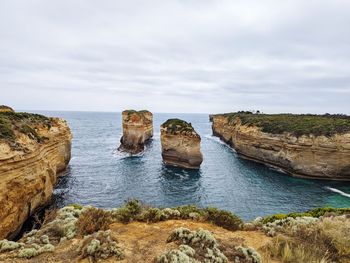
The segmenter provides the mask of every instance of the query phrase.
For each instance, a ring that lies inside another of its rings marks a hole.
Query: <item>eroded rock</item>
[[[153,137],[153,114],[146,110],[139,111],[129,110],[124,110],[122,114],[123,135],[121,139],[121,144],[118,150],[130,153],[135,154],[142,152],[144,148],[146,142]]]
[[[14,111],[11,107],[4,105],[0,105],[0,112],[14,112]]]
[[[57,118],[48,118],[41,115],[25,113],[16,113],[0,112],[0,210],[0,239],[5,238],[13,238],[20,229],[25,220],[39,208],[45,206],[51,199],[53,188],[57,181],[58,173],[64,170],[68,164],[71,156],[71,141],[72,135],[65,120]]]
[[[201,152],[200,147],[201,138],[196,132],[190,123],[179,119],[170,119],[161,125],[161,136],[162,154],[163,160],[165,164],[170,165],[193,169],[199,169],[200,166],[203,160],[203,156]]]

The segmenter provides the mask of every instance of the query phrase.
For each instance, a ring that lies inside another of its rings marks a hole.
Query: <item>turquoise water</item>
[[[60,206],[72,203],[88,204],[103,208],[111,208],[121,205],[127,198],[137,198],[144,202],[155,206],[168,207],[186,204],[195,204],[199,206],[214,206],[232,211],[246,220],[275,213],[285,213],[295,211],[303,211],[318,206],[350,207],[350,198],[345,194],[350,194],[350,183],[301,179],[293,178],[262,165],[239,158],[234,151],[211,135],[211,124],[206,114],[154,114],[154,138],[148,146],[144,154],[136,157],[129,157],[116,151],[121,135],[121,113],[63,112],[39,112],[47,115],[63,117],[68,121],[74,136],[73,140],[72,157],[69,167],[60,181],[55,191],[55,203]],[[200,170],[196,171],[167,167],[162,164],[159,127],[162,122],[171,117],[177,117],[191,122],[202,138],[202,149],[204,160]],[[343,194],[334,192],[326,187],[341,190]]]

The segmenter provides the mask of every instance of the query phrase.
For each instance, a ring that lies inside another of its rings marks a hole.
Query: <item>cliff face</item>
[[[121,144],[118,150],[128,152],[132,154],[136,154],[142,152],[144,148],[145,143],[153,136],[153,114],[148,111],[139,111],[127,110],[122,112],[123,131],[123,135],[121,139]]]
[[[164,123],[161,127],[161,137],[162,153],[163,161],[168,165],[172,165],[187,168],[194,169],[198,169],[203,161],[203,157],[201,152],[200,147],[201,138],[192,127],[191,125],[181,120],[175,119],[171,119]]]
[[[71,153],[71,140],[72,136],[69,128],[67,124],[64,120],[56,118],[48,118],[39,115],[23,113],[1,113],[0,118],[0,206],[0,238],[11,238],[15,236],[20,229],[25,220],[37,209],[47,204],[51,199],[53,188],[57,181],[57,174],[65,169],[70,159]]]
[[[235,149],[237,153],[249,159],[259,162],[277,167],[289,174],[298,177],[321,179],[344,180],[350,180],[350,133],[338,134],[334,134],[331,136],[315,136],[311,134],[307,135],[297,136],[286,132],[278,134],[263,132],[261,128],[253,125],[244,125],[240,118],[231,119],[224,115],[211,115],[213,135],[217,136]]]

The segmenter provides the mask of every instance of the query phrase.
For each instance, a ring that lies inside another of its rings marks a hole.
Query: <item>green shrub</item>
[[[124,250],[120,247],[115,239],[111,235],[111,231],[99,231],[95,233],[84,237],[84,239],[78,249],[78,253],[84,258],[90,258],[94,263],[98,259],[106,259],[114,256],[116,260],[121,260],[125,258]]]
[[[192,205],[185,205],[183,206],[179,206],[174,209],[178,210],[180,213],[180,218],[183,219],[192,219],[191,214],[197,214],[201,217],[205,217],[206,215],[206,214],[205,210],[196,206]]]
[[[45,139],[39,136],[35,130],[35,127],[39,126],[43,126],[49,128],[52,126],[52,119],[38,114],[23,113],[9,112],[0,112],[0,138],[8,142],[12,146],[10,147],[15,147],[16,137],[16,132],[24,134],[37,141],[37,142],[41,142]]]
[[[211,207],[204,209],[207,214],[207,221],[211,222],[216,225],[220,226],[226,229],[235,231],[241,229],[243,225],[243,221],[238,217],[230,212],[224,210],[220,210],[216,208]]]
[[[161,127],[166,128],[167,132],[171,133],[169,134],[174,134],[178,132],[180,133],[183,132],[194,132],[194,127],[193,129],[192,124],[180,119],[176,119],[169,119],[161,125]]]
[[[94,208],[96,207],[91,207],[82,212],[79,217],[77,224],[78,225],[79,233],[84,236],[84,235],[91,234],[100,230],[107,230],[112,221],[111,214],[111,213],[102,209]]]
[[[161,210],[157,208],[147,208],[149,209],[145,209],[141,214],[139,218],[140,221],[149,222],[158,222],[162,220],[163,220],[163,215]]]
[[[112,214],[115,219],[124,223],[127,223],[132,221],[136,219],[137,216],[141,213],[142,209],[142,205],[140,201],[135,199],[130,199],[132,200],[127,201],[125,205],[119,208],[115,209],[112,210]]]
[[[67,205],[70,206],[74,208],[75,209],[79,210],[83,209],[83,206],[79,204],[71,204]]]
[[[304,212],[295,212],[287,214],[277,214],[265,217],[263,220],[263,224],[264,224],[278,220],[285,219],[289,217],[295,218],[298,217],[319,217],[323,216],[327,214],[339,215],[346,214],[350,214],[350,208],[338,208],[326,207],[324,208],[317,208]]]

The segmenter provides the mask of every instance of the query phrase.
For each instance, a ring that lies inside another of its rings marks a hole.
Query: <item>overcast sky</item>
[[[275,112],[350,113],[350,0],[268,0],[242,1],[180,0],[176,1],[90,0],[5,0],[0,2],[0,104],[6,104],[18,109],[29,109],[111,111],[118,111],[129,108],[146,109],[156,112],[224,112],[240,110],[259,110],[265,112]]]

